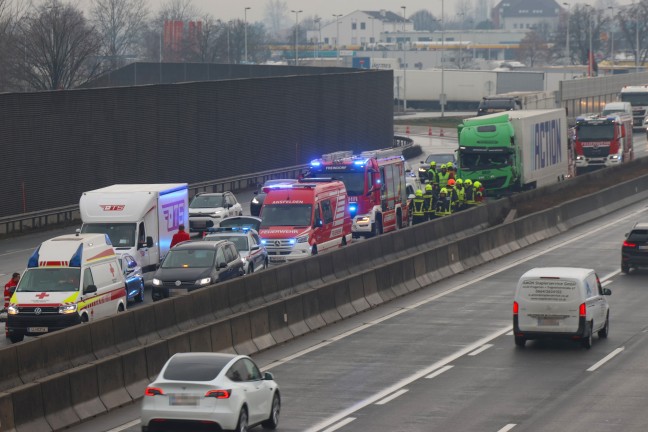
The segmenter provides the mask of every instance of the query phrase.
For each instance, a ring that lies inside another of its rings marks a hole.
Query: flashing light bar
[[[402,157],[402,149],[397,147],[392,147],[394,148],[389,148],[373,150],[363,151],[360,155],[360,157],[370,158],[374,158],[378,159],[381,158],[398,157]]]
[[[243,226],[221,227],[211,227],[207,229],[207,232],[211,233],[228,232],[235,232],[237,231],[246,232],[254,228],[250,225],[241,225]]]
[[[322,155],[321,159],[326,162],[331,162],[347,158],[349,158],[353,157],[353,152],[351,151],[337,151],[339,152],[335,152]]]
[[[310,164],[313,167],[319,167],[321,166],[321,162],[318,160],[312,160]]]

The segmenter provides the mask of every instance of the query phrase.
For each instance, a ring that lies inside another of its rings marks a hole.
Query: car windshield
[[[604,124],[596,125],[585,124],[577,126],[577,137],[578,141],[609,141],[614,139],[614,125],[610,124]]]
[[[630,102],[634,106],[644,106],[648,105],[648,92],[632,93],[625,93],[621,92],[621,102]]]
[[[212,267],[214,264],[215,250],[211,249],[187,249],[175,250],[171,249],[168,253],[161,266],[163,268],[203,268]]]
[[[114,247],[125,247],[130,248],[135,246],[136,232],[136,224],[132,223],[89,223],[87,224],[83,224],[81,230],[82,233],[94,233],[107,234],[109,237],[111,242]]]
[[[364,172],[336,172],[332,175],[335,180],[339,180],[343,182],[346,188],[347,192],[349,196],[359,196],[364,194],[365,190],[365,179],[366,177]]]
[[[629,234],[628,238],[628,241],[635,242],[648,242],[648,230],[634,230]]]
[[[249,249],[248,243],[248,239],[246,235],[235,235],[220,234],[216,235],[209,235],[204,239],[207,241],[214,241],[227,240],[233,243],[238,251],[248,251]]]
[[[312,205],[308,204],[272,204],[270,205],[264,205],[262,209],[262,219],[261,228],[266,228],[274,226],[310,226],[312,223]]]
[[[189,206],[191,208],[219,208],[224,207],[224,199],[223,195],[201,195],[194,197]]]
[[[431,154],[426,158],[425,163],[425,164],[429,165],[432,161],[436,161],[437,165],[444,164],[448,162],[454,162],[455,158],[453,154]]]
[[[482,153],[460,152],[460,167],[465,170],[480,169],[487,167],[494,168],[498,166],[511,165],[511,156],[507,153]]]
[[[163,378],[167,380],[186,381],[211,381],[215,379],[221,371],[230,361],[232,357],[210,355],[193,354],[173,357],[169,362],[164,371]]]
[[[601,114],[604,116],[615,113],[620,112],[625,112],[625,110],[621,108],[619,109],[611,109],[603,110]]]
[[[17,292],[71,292],[78,291],[80,286],[80,268],[33,268],[27,270],[21,278],[18,286],[16,289]]]

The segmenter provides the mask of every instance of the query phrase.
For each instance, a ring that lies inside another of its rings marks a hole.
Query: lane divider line
[[[332,432],[337,430],[356,420],[357,419],[353,417],[349,417],[332,426],[324,431],[322,432]]]
[[[492,347],[494,345],[490,344],[485,344],[485,345],[478,349],[468,354],[470,356],[475,356],[488,349]]]
[[[408,392],[410,390],[406,389],[402,389],[385,398],[377,402],[376,401],[376,405],[384,405],[391,401]]]
[[[138,419],[130,422],[117,427],[109,430],[106,432],[120,432],[125,430],[131,427],[138,425],[141,421],[142,420]]]
[[[506,336],[513,336],[514,334],[514,332],[512,331],[508,333],[507,332]]]
[[[624,347],[619,347],[606,356],[598,362],[593,365],[589,368],[586,370],[590,372],[597,370],[597,369],[623,351],[624,351]]]
[[[507,424],[507,425],[500,429],[498,432],[507,432],[514,428],[517,424]]]
[[[453,368],[455,366],[451,365],[448,365],[441,368],[429,375],[425,376],[426,379],[432,379]]]

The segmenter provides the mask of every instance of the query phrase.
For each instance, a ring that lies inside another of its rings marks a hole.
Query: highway
[[[645,431],[648,415],[645,409],[645,389],[648,382],[647,344],[648,321],[641,305],[648,300],[648,271],[623,276],[619,273],[620,247],[624,235],[636,220],[648,218],[646,203],[640,203],[577,228],[558,238],[548,240],[444,281],[378,308],[256,355],[255,360],[266,370],[272,371],[282,388],[283,406],[279,430],[285,432],[310,431],[494,431]],[[611,289],[611,330],[609,339],[595,339],[592,349],[586,350],[576,343],[554,341],[528,342],[526,348],[515,348],[511,331],[511,307],[514,287],[521,274],[533,267],[554,265],[595,267],[605,286]],[[68,430],[71,431],[138,431],[139,404],[136,403]]]

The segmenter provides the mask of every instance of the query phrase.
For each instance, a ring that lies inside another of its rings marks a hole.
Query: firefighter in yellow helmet
[[[475,205],[476,205],[475,196],[475,190],[472,181],[473,180],[467,179],[464,181],[465,199],[465,203],[466,207],[471,207]]]
[[[435,213],[436,217],[441,217],[449,215],[452,213],[451,203],[450,199],[448,195],[449,191],[445,188],[441,188],[438,199],[436,204]]]
[[[461,178],[457,178],[455,182],[455,188],[457,200],[455,204],[455,211],[459,211],[465,209],[465,195],[464,182]]]
[[[426,221],[425,211],[424,204],[425,206],[425,201],[422,190],[418,189],[415,193],[415,197],[412,202],[412,214],[413,218],[412,221],[413,225]]]
[[[473,185],[475,190],[475,200],[477,204],[482,204],[484,201],[484,189],[479,181],[475,181]]]
[[[429,183],[425,185],[425,190],[423,194],[424,204],[425,220],[430,220],[434,212],[433,207],[433,189],[432,184]]]
[[[440,171],[437,175],[438,180],[440,188],[442,188],[446,186],[449,178],[450,179],[450,173],[449,173],[445,164],[441,165]]]

